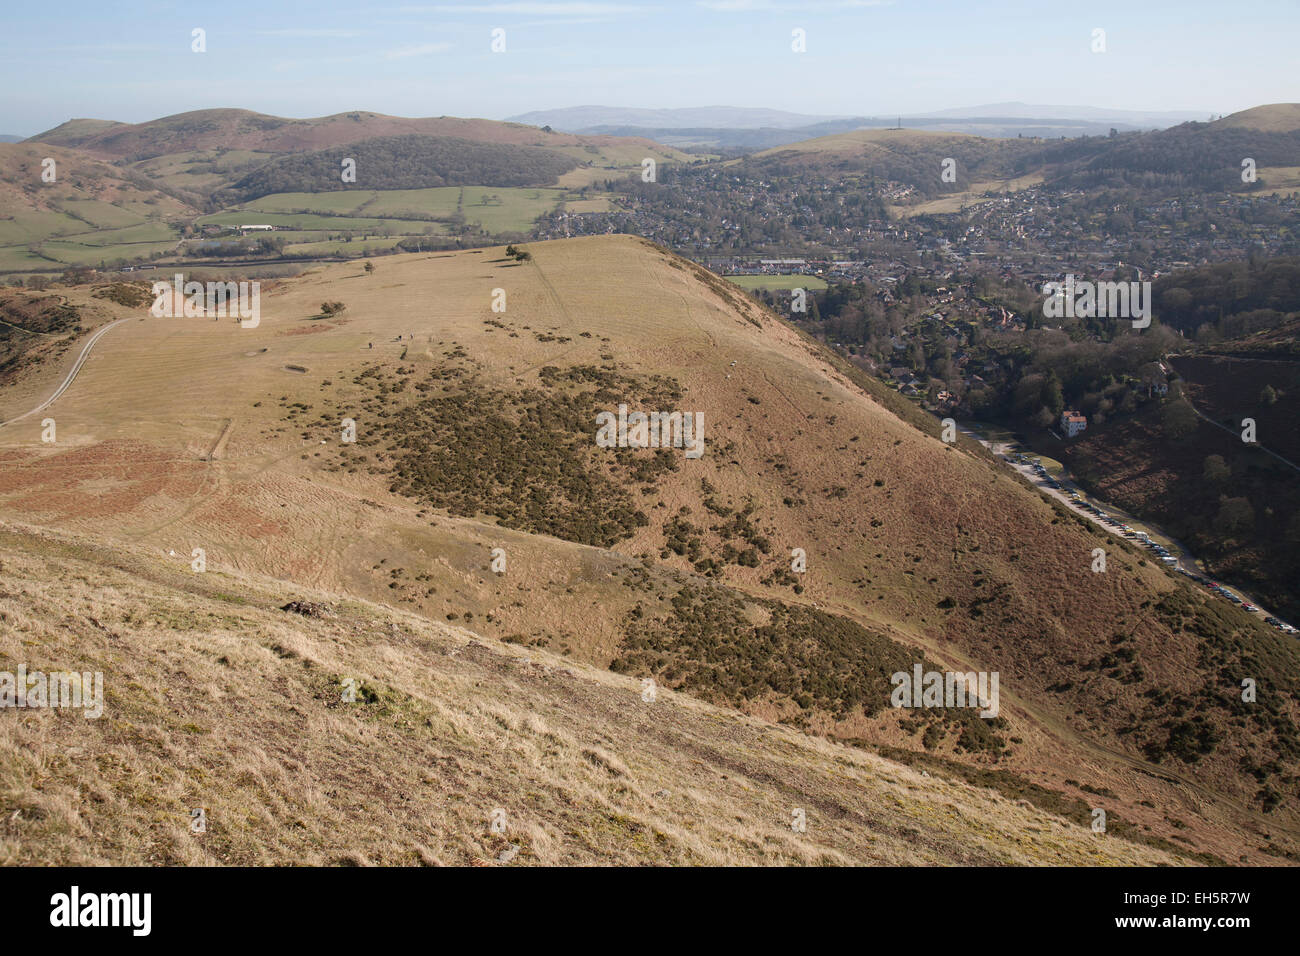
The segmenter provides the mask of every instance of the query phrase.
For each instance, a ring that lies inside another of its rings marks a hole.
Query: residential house
[[[1087,423],[1087,417],[1078,411],[1070,410],[1066,410],[1062,412],[1061,421],[1061,426],[1067,438],[1072,438],[1081,433],[1086,429]]]

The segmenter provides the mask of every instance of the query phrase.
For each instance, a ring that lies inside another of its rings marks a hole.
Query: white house
[[[1062,412],[1061,421],[1061,426],[1067,438],[1071,438],[1084,431],[1087,425],[1087,421],[1086,416],[1076,411],[1068,409]]]

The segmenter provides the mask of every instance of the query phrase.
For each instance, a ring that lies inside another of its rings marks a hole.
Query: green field
[[[67,240],[51,240],[41,244],[45,255],[70,265],[98,266],[101,262],[107,264],[118,260],[131,261],[146,258],[157,252],[167,253],[175,249],[176,241],[122,243],[111,245],[95,246]],[[47,267],[56,267],[48,262]]]
[[[97,265],[121,260],[132,261],[170,250],[175,246],[176,234],[171,226],[160,221],[143,221],[133,214],[124,212],[115,219],[129,223],[121,228],[88,229],[86,223],[60,213],[39,214],[39,222],[31,222],[32,229],[23,230],[30,218],[20,214],[12,219],[0,221],[0,270],[34,269],[43,271],[58,270],[61,265]],[[104,214],[103,208],[89,208],[93,200],[80,204],[75,213],[86,217],[95,216],[106,223],[115,217]],[[39,246],[41,255],[30,252],[33,245]]]
[[[355,212],[358,208],[380,193],[373,191],[344,191],[320,193],[280,193],[262,197],[234,208],[238,210],[249,210],[276,213],[291,213],[308,212],[343,216]]]
[[[410,223],[428,222],[433,217],[446,219],[461,213],[467,223],[475,224],[491,233],[528,231],[538,216],[551,211],[571,193],[560,188],[516,188],[468,186],[402,190],[354,190],[318,193],[280,193],[259,198],[233,210],[205,217],[199,222],[232,225],[254,222],[310,228],[365,229],[356,223],[384,223],[394,228],[419,233],[422,229],[410,229]]]
[[[91,247],[103,247],[143,242],[162,242],[176,239],[176,232],[166,223],[155,221],[130,225],[123,228],[107,229],[70,235],[60,238],[65,241]]]
[[[42,258],[31,253],[26,245],[17,245],[13,246],[0,247],[0,271],[17,271],[21,270],[44,271],[54,271],[59,269],[59,264]]]
[[[357,218],[334,215],[324,215],[311,213],[297,214],[270,213],[258,210],[244,211],[235,210],[218,213],[202,217],[196,220],[197,225],[215,225],[231,227],[255,224],[265,224],[289,227],[296,230],[323,230],[331,232],[352,231],[374,232],[386,226],[398,232],[409,229],[412,224],[398,220],[385,220],[377,218]]]
[[[89,228],[108,230],[118,229],[139,224],[146,221],[147,217],[102,200],[69,198],[60,201],[60,206],[65,213],[89,224]]]
[[[285,252],[292,255],[353,256],[393,248],[402,238],[445,236],[457,218],[490,234],[527,233],[538,217],[569,201],[582,205],[601,205],[608,201],[600,197],[583,199],[573,190],[552,187],[510,188],[470,186],[404,190],[351,190],[334,192],[277,194],[195,219],[194,224],[227,227],[262,224],[279,227],[274,235],[285,242]],[[17,209],[9,218],[0,218],[0,271],[59,271],[64,265],[107,265],[122,261],[143,261],[153,254],[176,252],[177,227],[160,219],[160,209],[137,203],[119,206],[93,199],[67,198],[57,207],[40,213]],[[187,154],[156,163],[150,173],[161,178],[181,176],[181,168],[247,161],[247,156]],[[809,279],[808,288],[825,288],[821,280]],[[234,236],[213,237],[222,242]],[[39,243],[39,254],[30,250]]]
[[[747,290],[792,290],[799,287],[808,290],[825,290],[828,286],[826,281],[814,276],[802,275],[770,275],[755,274],[751,275],[729,275],[724,277],[729,281]]]
[[[85,223],[63,213],[54,211],[41,211],[19,210],[6,218],[0,219],[0,245],[26,245],[52,236],[67,235],[89,231]]]

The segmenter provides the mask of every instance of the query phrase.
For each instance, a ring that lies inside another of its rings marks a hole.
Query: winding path
[[[124,318],[116,320],[98,329],[85,344],[80,354],[65,378],[50,397],[34,408],[23,414],[0,423],[0,428],[20,421],[44,410],[56,401],[72,384],[99,339],[114,327],[128,320]]]

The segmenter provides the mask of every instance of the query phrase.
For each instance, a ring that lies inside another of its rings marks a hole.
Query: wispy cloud
[[[255,35],[291,38],[355,38],[365,35],[360,31],[345,29],[315,28],[289,28],[285,29],[261,30],[254,31]]]
[[[452,48],[452,44],[445,42],[419,44],[386,51],[383,55],[385,59],[392,60],[423,56],[446,52]]]
[[[606,18],[611,16],[643,13],[652,8],[621,3],[599,2],[547,2],[543,0],[515,0],[515,2],[494,2],[479,4],[455,3],[405,7],[401,8],[403,13],[439,13],[507,15],[511,14],[561,18],[588,17]]]
[[[819,12],[858,9],[893,5],[893,0],[803,0],[803,2],[779,2],[779,0],[697,0],[698,6],[718,12],[728,13],[775,12],[800,12],[804,11]]]

